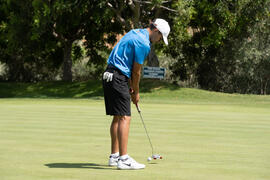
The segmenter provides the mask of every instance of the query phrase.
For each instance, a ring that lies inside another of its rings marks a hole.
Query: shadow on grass
[[[180,89],[180,86],[170,83],[164,80],[152,79],[142,79],[140,82],[140,92],[147,93],[149,93],[155,90],[162,89],[176,90]]]
[[[104,165],[93,163],[51,163],[47,164],[43,164],[49,168],[77,168],[94,169],[102,169],[107,170],[105,169],[109,170],[116,169],[113,167],[109,167],[111,166]]]
[[[89,80],[84,82],[63,82],[59,81],[49,82],[27,83],[5,82],[0,83],[0,98],[97,98],[103,98],[103,91],[102,84],[101,80]],[[179,86],[170,83],[163,80],[142,79],[140,83],[140,92],[145,93],[149,93],[155,90],[163,89],[176,90],[180,88]]]
[[[12,82],[0,83],[0,98],[84,98],[103,97],[103,92],[102,85],[101,81],[95,80],[90,80],[83,82],[63,82],[59,81],[49,82],[27,83],[20,83]]]

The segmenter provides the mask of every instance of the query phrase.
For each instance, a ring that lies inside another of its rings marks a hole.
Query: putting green
[[[211,103],[172,103],[164,104],[160,102],[141,102],[142,113],[156,152],[161,154],[164,159],[155,161],[147,162],[147,157],[150,156],[151,150],[145,133],[139,117],[134,106],[132,106],[132,120],[129,143],[129,154],[139,162],[146,164],[146,169],[137,171],[120,171],[106,165],[110,149],[110,141],[109,130],[111,118],[104,115],[104,106],[102,100],[77,99],[0,99],[0,180],[84,180],[88,179],[107,180],[116,180],[124,178],[131,180],[168,180],[172,179],[183,180],[270,180],[270,115],[269,104],[249,104]]]

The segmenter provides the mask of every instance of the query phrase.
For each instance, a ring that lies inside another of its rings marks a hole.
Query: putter
[[[148,156],[148,161],[150,161],[152,156],[152,158],[155,160],[160,159],[162,159],[162,156],[158,154],[154,154],[154,149],[149,135],[144,122],[143,118],[141,114],[141,110],[138,105],[137,103],[136,106],[136,107],[141,119],[143,125],[147,136],[149,141],[150,147],[151,145],[152,155],[151,157],[149,157]]]

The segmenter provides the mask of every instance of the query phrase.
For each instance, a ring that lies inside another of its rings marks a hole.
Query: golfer
[[[138,103],[140,98],[139,93],[139,84],[142,65],[150,50],[151,43],[158,43],[162,38],[166,45],[168,44],[167,36],[168,37],[170,30],[168,22],[162,19],[157,19],[152,22],[148,28],[144,29],[135,29],[128,32],[117,44],[113,49],[107,61],[108,66],[103,75],[103,83],[104,95],[106,114],[113,116],[113,118],[110,129],[111,141],[111,154],[109,158],[109,166],[117,166],[118,169],[141,169],[146,168],[144,164],[137,163],[134,159],[129,156],[127,150],[128,138],[131,116],[130,97],[135,105]]]

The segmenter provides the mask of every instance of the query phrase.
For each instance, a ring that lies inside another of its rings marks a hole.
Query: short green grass
[[[102,99],[58,99],[10,98],[0,99],[0,180],[84,180],[88,179],[103,180],[116,180],[125,178],[131,180],[168,180],[172,179],[179,180],[270,180],[270,108],[269,96],[232,95],[189,89],[180,89],[158,88],[141,94],[141,105],[142,113],[153,143],[156,153],[163,155],[164,159],[149,163],[145,160],[150,156],[151,150],[138,114],[132,105],[132,119],[129,143],[129,154],[138,161],[146,164],[146,169],[137,171],[120,171],[106,165],[110,151],[110,141],[109,130],[111,118],[104,115],[104,104]]]
[[[143,80],[141,84],[141,99],[140,104],[143,116],[152,140],[156,153],[162,154],[165,159],[149,163],[145,160],[150,156],[151,150],[138,114],[132,105],[132,119],[129,143],[129,154],[138,161],[147,165],[146,169],[138,171],[120,171],[106,165],[110,151],[110,141],[109,130],[111,117],[105,115],[101,83],[97,81],[67,83],[61,82],[46,82],[33,84],[27,83],[0,83],[0,136],[0,180],[83,180],[87,179],[108,180],[128,179],[141,180],[168,180],[172,179],[179,180],[270,180],[270,96],[246,95],[218,93],[195,89],[183,88],[164,82]]]

